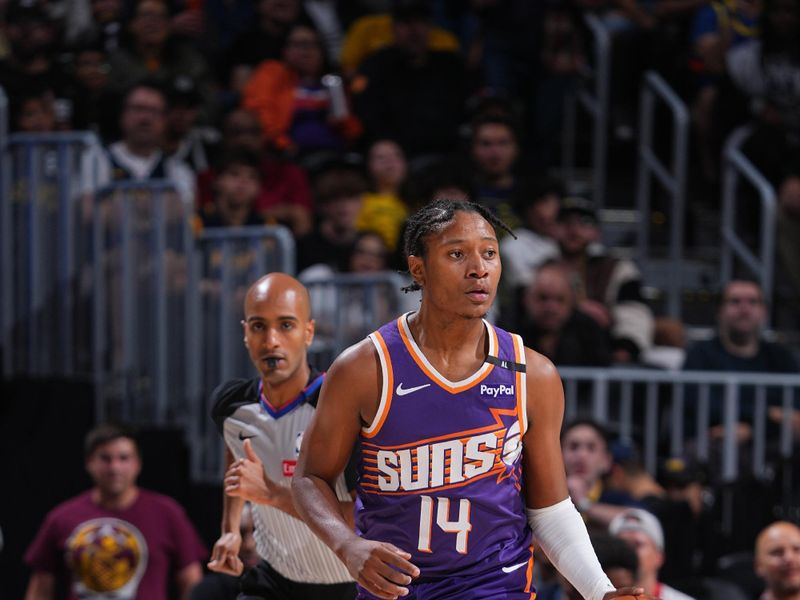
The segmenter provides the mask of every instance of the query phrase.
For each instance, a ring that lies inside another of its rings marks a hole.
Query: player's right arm
[[[239,497],[231,497],[223,492],[223,506],[220,538],[216,542],[213,548],[210,562],[207,565],[209,570],[236,576],[240,575],[243,570],[243,563],[239,557],[239,553],[242,541],[240,531],[241,515],[245,500]],[[225,450],[225,471],[227,472],[234,459],[233,454],[226,445]]]
[[[307,524],[339,557],[359,584],[378,598],[393,599],[408,594],[407,586],[419,573],[419,569],[409,562],[410,554],[388,543],[360,538],[347,523],[334,490],[335,481],[344,468],[356,443],[361,427],[374,419],[377,410],[381,386],[381,376],[377,355],[371,342],[365,340],[344,352],[333,364],[327,373],[313,418],[306,430],[292,485],[296,508]]]
[[[31,576],[25,596],[25,600],[53,600],[55,596],[55,575],[47,571],[35,570]]]

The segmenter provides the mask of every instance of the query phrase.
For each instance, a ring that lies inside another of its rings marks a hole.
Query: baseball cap
[[[562,199],[558,215],[558,220],[561,221],[572,215],[578,215],[589,219],[592,223],[597,224],[598,220],[597,213],[593,203],[589,200],[581,197],[573,196],[568,196]]]
[[[663,530],[659,521],[653,514],[643,509],[635,508],[630,508],[615,517],[611,522],[609,526],[609,532],[615,536],[627,531],[642,532],[650,538],[659,550],[664,551],[664,537]]]

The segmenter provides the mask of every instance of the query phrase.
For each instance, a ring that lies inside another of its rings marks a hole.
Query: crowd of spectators
[[[526,344],[563,366],[639,365],[688,369],[797,373],[798,364],[787,349],[761,338],[769,307],[756,283],[736,280],[722,290],[714,339],[694,345],[685,356],[681,327],[653,311],[644,296],[644,278],[634,262],[604,245],[598,210],[569,182],[548,177],[556,161],[565,98],[592,57],[583,15],[594,13],[612,34],[612,145],[631,144],[640,77],[645,68],[658,68],[692,107],[692,199],[712,206],[720,177],[719,155],[723,139],[734,127],[751,119],[756,126],[745,150],[778,190],[778,248],[787,283],[800,291],[800,0],[476,0],[470,1],[336,0],[0,0],[0,83],[10,100],[12,132],[94,131],[103,151],[86,157],[83,192],[89,197],[101,185],[126,180],[168,179],[195,216],[195,229],[278,223],[289,227],[297,242],[297,272],[305,283],[337,273],[370,273],[401,268],[404,220],[414,209],[436,197],[473,199],[491,210],[515,232],[500,240],[505,272],[493,320],[522,335]],[[617,460],[604,430],[589,421],[572,424],[562,438],[571,494],[589,524],[637,538],[632,575],[657,594],[659,566],[669,571],[683,555],[668,550],[678,528],[661,530],[630,508],[651,510],[665,523],[706,523],[697,480],[672,490],[650,478],[638,461]],[[720,439],[720,389],[711,400],[711,439]],[[769,396],[768,418],[774,428],[782,418],[780,399]],[[772,585],[769,556],[760,557],[757,570]],[[750,422],[741,423],[739,442],[745,446],[751,438]],[[665,361],[657,346],[674,346],[677,353]],[[689,413],[686,433],[696,421]],[[770,539],[760,538],[759,554]],[[695,406],[689,388],[686,405]]]

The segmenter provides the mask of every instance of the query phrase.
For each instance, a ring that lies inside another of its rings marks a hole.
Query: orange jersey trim
[[[380,431],[389,413],[393,395],[393,371],[387,347],[385,341],[380,333],[376,331],[369,336],[377,351],[381,367],[382,377],[382,386],[381,395],[377,411],[372,423],[368,428],[362,428],[361,435],[366,438],[371,438],[377,435]]]
[[[493,371],[494,365],[485,363],[472,375],[461,382],[450,382],[435,370],[410,336],[410,330],[407,330],[407,314],[399,317],[396,322],[403,343],[416,364],[426,375],[430,379],[440,387],[451,394],[459,393],[474,387],[484,380]],[[492,326],[484,321],[485,325],[490,336],[490,354],[498,348],[498,342],[497,335]]]

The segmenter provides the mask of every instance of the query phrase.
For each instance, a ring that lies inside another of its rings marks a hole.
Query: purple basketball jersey
[[[379,407],[373,422],[361,431],[362,457],[360,465],[358,491],[361,505],[356,515],[358,530],[367,539],[389,542],[412,554],[411,561],[421,569],[420,583],[455,576],[482,576],[494,570],[500,575],[519,569],[526,592],[531,591],[532,548],[522,494],[521,441],[527,427],[525,373],[507,366],[526,362],[521,338],[484,322],[489,336],[489,355],[500,359],[484,363],[473,375],[457,383],[445,379],[426,359],[412,337],[405,315],[369,335],[378,352],[382,373],[382,387]]]

